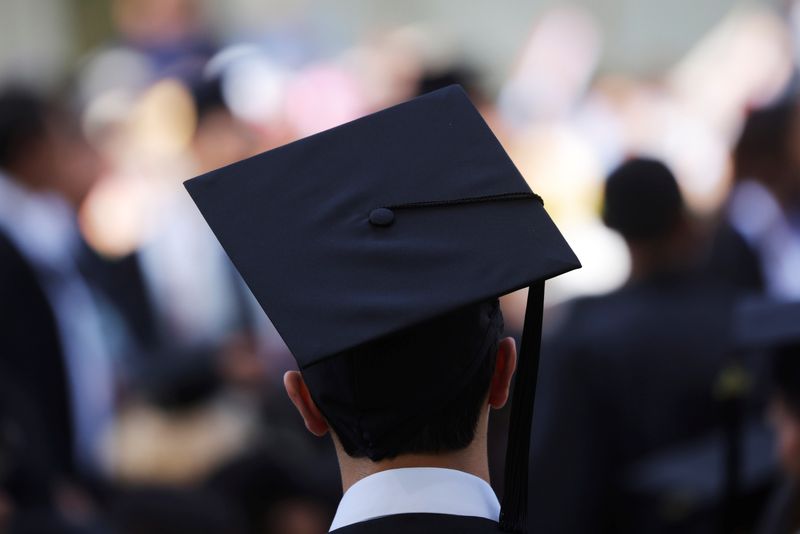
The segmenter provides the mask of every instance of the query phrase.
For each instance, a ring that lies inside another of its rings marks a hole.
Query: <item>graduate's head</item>
[[[29,188],[54,191],[75,205],[79,205],[102,174],[103,166],[101,159],[82,134],[76,117],[65,108],[41,96],[32,90],[21,87],[8,87],[0,91],[0,168]]]
[[[779,200],[782,204],[797,205],[800,190],[798,174],[800,162],[796,156],[796,146],[798,132],[798,107],[796,97],[787,96],[768,106],[751,110],[747,117],[733,151],[733,176],[736,181],[755,180],[767,187]]]
[[[51,170],[44,167],[52,159],[47,144],[51,111],[46,101],[34,92],[22,87],[8,87],[0,91],[0,167],[18,178],[33,181],[41,181],[40,175],[44,175]]]
[[[680,222],[684,213],[684,202],[676,179],[668,167],[659,161],[645,158],[634,158],[623,163],[608,176],[605,186],[603,220],[608,227],[618,232],[629,242],[657,241],[668,237]]]
[[[483,436],[488,407],[500,408],[505,404],[516,361],[514,339],[503,337],[503,319],[497,300],[492,299],[475,305],[470,305],[347,351],[308,367],[302,372],[287,372],[285,379],[286,389],[310,431],[319,436],[333,430],[337,445],[351,457],[367,457],[376,462],[406,454],[439,454],[461,450],[472,444],[480,425],[479,437]]]
[[[644,158],[634,158],[623,163],[609,175],[605,184],[603,214],[604,223],[623,237],[629,249],[631,258],[631,278],[645,278],[667,272],[685,269],[698,259],[701,248],[677,181],[670,169],[663,163],[657,160]]]
[[[581,265],[529,186],[461,88],[448,87],[188,181],[187,189],[295,357],[301,372],[287,374],[288,390],[313,432],[322,434],[332,427],[345,454],[378,460],[413,452],[457,451],[473,442],[489,407],[505,404],[515,361],[513,340],[501,339],[502,321],[496,298],[529,286],[529,306],[522,346],[529,358],[520,358],[521,385],[515,388],[508,464],[522,467],[511,472],[504,529],[520,530],[527,507],[524,492],[545,280]]]
[[[212,170],[231,163],[253,154],[256,143],[255,136],[250,127],[232,113],[224,96],[223,85],[220,78],[197,80],[191,87],[191,91],[196,120],[196,125],[191,144],[192,154],[195,163],[201,171]]]

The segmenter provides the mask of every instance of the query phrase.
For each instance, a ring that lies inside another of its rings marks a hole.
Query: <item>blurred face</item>
[[[51,125],[51,139],[50,144],[53,166],[52,172],[53,180],[53,188],[77,208],[83,201],[105,171],[105,166],[101,157],[87,141],[78,125],[65,119],[58,119]]]
[[[11,172],[30,188],[55,192],[77,208],[85,198],[104,172],[104,164],[100,156],[89,144],[76,123],[69,118],[56,113],[47,120],[45,130],[41,136],[27,145]]]
[[[771,403],[769,414],[777,435],[777,453],[781,464],[785,472],[794,478],[800,479],[800,416],[792,411],[781,397],[777,396]]]
[[[249,127],[234,117],[227,111],[220,110],[209,113],[198,126],[193,142],[193,150],[200,172],[206,172],[235,162],[254,154],[256,150],[255,138]]]
[[[153,43],[173,42],[182,38],[191,32],[198,24],[199,15],[198,2],[194,0],[116,0],[113,5],[114,20],[120,32],[128,38],[138,42]]]

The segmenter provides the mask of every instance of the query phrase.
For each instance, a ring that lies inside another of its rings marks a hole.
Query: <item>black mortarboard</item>
[[[735,329],[738,346],[742,348],[759,349],[774,349],[789,345],[800,345],[800,301],[793,301],[777,300],[769,298],[754,298],[743,301],[737,308],[735,316]]]
[[[579,262],[517,169],[460,87],[452,86],[192,179],[185,185],[216,236],[293,353],[302,370],[407,329],[524,287],[531,286],[514,395],[501,528],[524,532],[528,450],[538,358],[544,280],[579,267]],[[364,449],[381,438],[366,428]]]

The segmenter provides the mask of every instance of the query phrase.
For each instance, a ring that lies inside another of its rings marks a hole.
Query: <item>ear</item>
[[[494,373],[491,382],[488,399],[489,405],[495,409],[501,409],[506,403],[509,396],[511,381],[516,368],[517,358],[516,345],[514,339],[509,336],[499,341]]]
[[[313,434],[319,437],[324,436],[329,430],[328,424],[324,417],[316,405],[300,372],[298,371],[287,371],[284,375],[284,385],[290,399],[300,414],[304,421],[306,428]]]

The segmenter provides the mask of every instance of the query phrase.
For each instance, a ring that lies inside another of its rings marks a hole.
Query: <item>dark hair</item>
[[[428,412],[424,424],[409,434],[405,440],[399,441],[392,451],[385,456],[390,458],[405,454],[438,454],[461,450],[470,445],[474,439],[479,417],[486,400],[496,361],[497,342],[495,342],[486,357],[482,358],[476,371],[455,397],[443,405]],[[350,457],[363,457],[367,455],[362,451],[350,451]]]
[[[495,365],[498,345],[503,326],[502,316],[497,298],[487,302],[465,307],[330,358],[303,370],[304,377],[315,400],[348,455],[352,457],[368,457],[375,461],[411,453],[435,454],[463,449],[474,440],[477,423],[485,402]]]
[[[486,99],[479,87],[478,76],[474,69],[465,64],[452,64],[443,69],[435,69],[424,72],[418,82],[416,93],[418,96],[456,84],[461,85],[473,101],[480,102],[484,102]]]
[[[190,88],[198,124],[214,112],[219,111],[229,111],[223,92],[222,82],[220,78],[197,80]]]
[[[784,99],[770,106],[751,111],[746,120],[733,152],[735,179],[740,180],[746,178],[750,178],[769,181],[774,177],[763,174],[771,168],[786,164],[791,152],[790,143],[791,132],[794,121],[795,112],[795,102],[791,99]]]
[[[0,91],[0,167],[8,167],[14,164],[25,150],[45,134],[47,126],[47,119],[50,113],[47,103],[34,92],[25,88],[15,87],[9,87]]]
[[[671,171],[662,163],[653,159],[636,158],[625,162],[608,177],[605,187],[605,194],[603,220],[608,227],[619,232],[626,240],[655,240],[668,236],[684,212],[684,202],[676,180]]]

